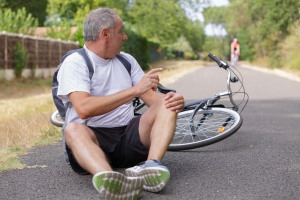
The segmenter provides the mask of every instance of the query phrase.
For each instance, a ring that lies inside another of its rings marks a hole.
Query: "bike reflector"
[[[219,127],[218,133],[220,133],[224,132],[226,128],[225,127],[221,127],[220,129]]]

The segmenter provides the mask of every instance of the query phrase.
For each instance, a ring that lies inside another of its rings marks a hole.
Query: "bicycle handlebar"
[[[235,77],[231,77],[231,71],[228,64],[225,62],[219,59],[214,55],[210,53],[209,54],[208,56],[217,63],[219,67],[224,69],[228,72],[227,83],[227,89],[229,89],[225,92],[217,94],[220,96],[223,96],[228,95],[231,102],[234,107],[234,110],[237,111],[238,111],[238,106],[234,101],[232,97],[232,93],[230,83],[232,82],[234,83],[238,81],[239,80]]]
[[[221,60],[220,60],[214,55],[210,53],[209,52],[208,57],[209,57],[217,63],[220,68],[222,68],[227,69],[229,66],[227,63]]]

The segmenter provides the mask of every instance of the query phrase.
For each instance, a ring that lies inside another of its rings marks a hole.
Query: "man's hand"
[[[166,104],[165,104],[167,109],[171,109],[171,110],[176,112],[177,113],[181,111],[184,107],[184,100],[183,96],[177,93],[171,92],[170,92],[166,94],[165,99]]]
[[[157,89],[159,81],[159,76],[158,78],[157,72],[163,71],[162,70],[162,68],[156,68],[151,70],[147,73],[146,73],[140,81],[135,87],[137,90],[137,96],[138,96],[145,93],[146,92],[150,89],[152,89],[154,92]]]

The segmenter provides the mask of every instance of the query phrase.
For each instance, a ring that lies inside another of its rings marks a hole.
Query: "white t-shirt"
[[[57,77],[59,83],[57,96],[65,103],[71,100],[67,97],[71,92],[80,91],[86,92],[93,96],[105,96],[113,94],[129,88],[135,85],[140,81],[144,74],[143,71],[135,59],[129,54],[122,52],[121,53],[131,65],[131,77],[129,74],[124,65],[116,57],[106,60],[101,58],[89,50],[85,47],[86,50],[94,68],[94,73],[92,79],[89,78],[89,71],[84,59],[80,54],[74,53],[68,56],[60,67]],[[69,108],[66,113],[66,123],[75,122],[83,123],[85,121],[86,125],[94,127],[120,127],[128,124],[134,116],[132,102],[128,101],[127,103],[105,114],[89,118],[86,121],[80,118],[74,108],[74,107]]]

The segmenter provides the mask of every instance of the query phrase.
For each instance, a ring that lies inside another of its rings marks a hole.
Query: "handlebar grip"
[[[230,66],[225,62],[220,60],[215,56],[212,54],[210,52],[208,56],[217,63],[219,67],[225,69],[225,70]]]
[[[221,65],[222,65],[220,61],[217,57],[210,53],[209,52],[208,57],[209,57],[213,60],[221,67]]]

